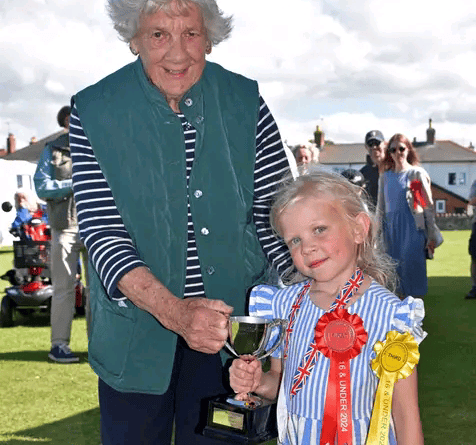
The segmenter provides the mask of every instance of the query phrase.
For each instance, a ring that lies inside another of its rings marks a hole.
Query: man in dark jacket
[[[372,203],[376,206],[378,193],[379,168],[381,167],[385,154],[386,143],[383,134],[378,130],[372,130],[367,133],[365,137],[365,146],[368,152],[365,166],[360,170],[366,181],[365,189],[371,199]]]

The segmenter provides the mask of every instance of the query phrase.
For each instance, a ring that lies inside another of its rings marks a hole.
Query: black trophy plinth
[[[235,405],[234,401],[229,401],[233,397],[222,395],[210,400],[208,404],[208,412],[207,425],[202,432],[205,436],[228,441],[233,444],[259,444],[278,437],[277,429],[276,402],[261,398],[262,404],[256,407]]]

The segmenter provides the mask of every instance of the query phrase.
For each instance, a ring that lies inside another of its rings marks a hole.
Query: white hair
[[[176,5],[179,11],[185,10],[192,5],[196,5],[201,11],[208,39],[214,47],[229,37],[232,29],[232,16],[225,16],[223,12],[219,9],[215,0],[107,0],[107,10],[115,28],[122,40],[128,43],[134,38],[137,33],[139,25],[139,19],[141,14],[152,14],[158,11],[159,9],[167,13],[172,11],[172,4]]]

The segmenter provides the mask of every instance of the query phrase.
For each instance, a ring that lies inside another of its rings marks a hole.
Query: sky
[[[282,138],[290,145],[303,144],[312,138],[317,125],[325,132],[325,138],[336,143],[361,143],[368,130],[380,129],[388,140],[397,131],[419,141],[425,140],[430,118],[438,140],[451,140],[465,146],[476,143],[476,10],[468,0],[453,0],[449,3],[424,0],[292,0],[217,0],[225,15],[233,15],[234,29],[229,39],[214,47],[208,59],[258,81],[261,93],[278,123]],[[43,138],[59,130],[56,120],[58,110],[69,103],[73,94],[134,60],[126,44],[119,39],[106,12],[105,0],[0,0],[0,148],[5,148],[8,132],[15,134],[18,149],[26,146],[32,137]]]

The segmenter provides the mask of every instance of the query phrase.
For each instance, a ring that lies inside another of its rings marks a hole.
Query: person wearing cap
[[[383,160],[385,156],[385,149],[386,143],[383,134],[378,130],[370,130],[365,137],[365,146],[368,152],[365,166],[360,170],[366,181],[365,189],[375,207],[377,203],[379,175],[383,164]]]

